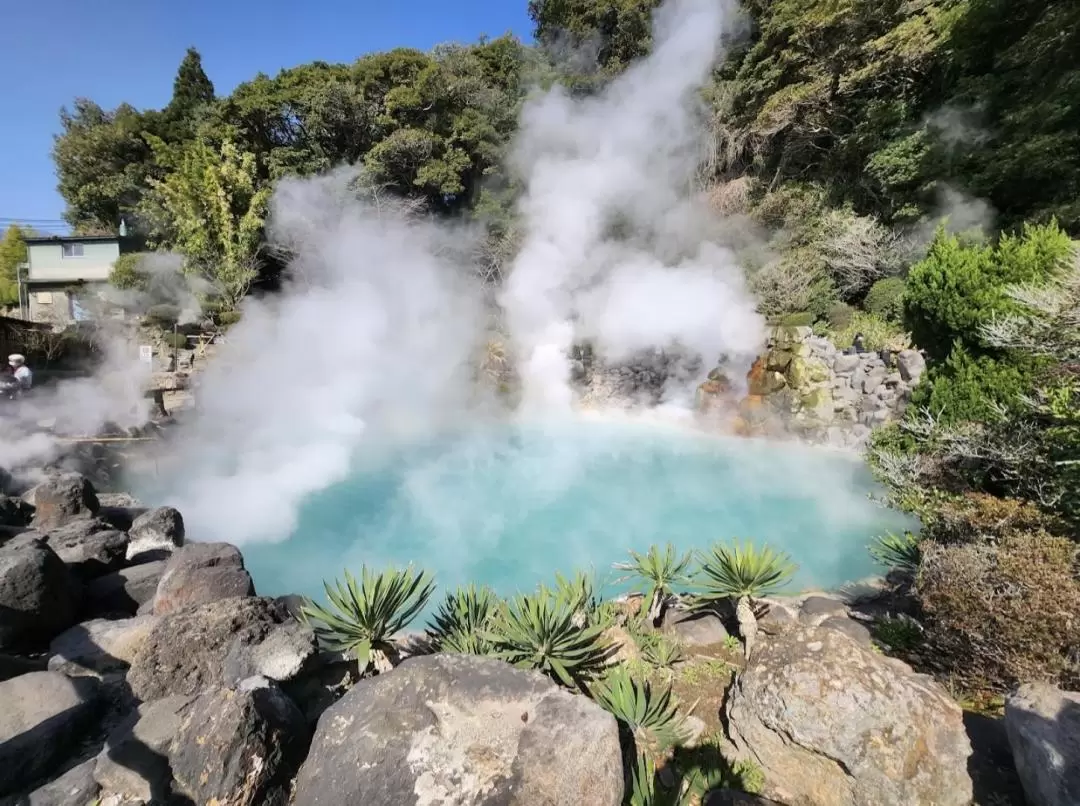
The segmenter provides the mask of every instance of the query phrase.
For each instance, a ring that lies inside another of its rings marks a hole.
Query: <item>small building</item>
[[[76,235],[26,238],[27,267],[23,282],[27,316],[31,321],[63,325],[89,318],[85,305],[79,302],[104,290],[115,262],[121,253],[123,240],[119,235]]]

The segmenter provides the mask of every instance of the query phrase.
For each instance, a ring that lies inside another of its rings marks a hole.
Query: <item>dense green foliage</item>
[[[0,243],[0,308],[19,305],[17,272],[18,266],[27,261],[27,248],[23,231],[20,227],[13,225],[7,228]]]
[[[867,312],[887,321],[900,322],[903,316],[906,285],[904,279],[897,277],[889,277],[876,281],[870,288],[864,301],[864,306]]]

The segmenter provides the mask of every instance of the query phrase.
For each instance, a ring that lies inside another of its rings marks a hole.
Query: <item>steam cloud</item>
[[[601,357],[619,360],[645,347],[681,345],[716,363],[723,354],[744,362],[762,346],[763,327],[731,251],[704,239],[707,219],[686,193],[702,153],[704,116],[698,92],[718,59],[723,39],[742,23],[734,3],[714,0],[673,0],[656,11],[653,54],[621,75],[599,97],[576,101],[558,87],[525,107],[513,163],[528,188],[520,208],[527,234],[501,298],[519,362],[525,412],[569,409],[572,401],[568,352],[576,336],[591,339]]]
[[[359,450],[367,456],[396,441],[478,415],[473,367],[485,324],[481,290],[467,279],[467,234],[416,218],[356,189],[355,176],[344,170],[326,177],[280,182],[272,204],[268,234],[277,247],[294,256],[287,288],[273,299],[250,300],[226,347],[201,380],[197,416],[185,433],[175,498],[197,539],[221,538],[234,542],[287,537],[296,527],[299,507],[311,494],[349,477]],[[524,387],[525,413],[566,411],[571,403],[568,350],[577,338],[590,338],[600,356],[618,359],[646,347],[678,345],[715,362],[723,354],[747,361],[760,347],[764,329],[730,252],[711,240],[708,214],[688,200],[690,179],[699,159],[703,122],[698,95],[736,18],[734,4],[712,0],[673,0],[657,13],[654,53],[591,100],[573,100],[558,88],[532,101],[524,112],[512,164],[528,186],[521,208],[527,236],[502,297]],[[574,468],[563,467],[559,483],[567,484]]]

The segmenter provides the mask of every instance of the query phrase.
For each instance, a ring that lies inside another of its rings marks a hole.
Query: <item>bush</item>
[[[869,313],[887,321],[898,323],[902,321],[905,289],[907,284],[901,277],[889,277],[877,281],[871,287],[864,301],[864,307]]]
[[[1021,408],[1024,396],[1031,388],[1035,366],[1003,362],[988,356],[973,357],[959,344],[944,363],[932,366],[928,372],[926,380],[917,387],[913,396],[913,404],[918,408],[928,408],[945,425],[966,421],[983,422],[997,418],[999,405],[1007,411],[1017,411]]]
[[[935,513],[934,518],[923,525],[922,535],[943,544],[980,542],[991,543],[1019,533],[1045,531],[1050,534],[1064,536],[1068,533],[1066,527],[1056,516],[1046,513],[1033,503],[1014,498],[1001,498],[983,493],[969,493],[963,496],[942,502]]]
[[[234,310],[220,311],[213,317],[216,324],[223,327],[228,327],[238,323],[241,319],[241,315],[239,311]]]
[[[145,291],[149,284],[149,276],[139,268],[146,255],[146,253],[129,253],[120,255],[114,263],[109,276],[109,283],[116,288],[122,290],[132,290]]]
[[[830,307],[826,317],[830,328],[835,331],[847,329],[851,324],[855,313],[855,309],[847,303],[841,302],[837,302]]]
[[[896,350],[906,349],[910,344],[910,337],[895,323],[886,321],[877,316],[859,311],[854,311],[848,326],[833,331],[833,339],[836,346],[843,349],[852,346],[856,334],[863,333],[865,347],[869,350],[891,349]]]
[[[171,332],[163,334],[163,343],[168,347],[172,349],[186,349],[188,346],[188,340],[186,335],[182,333],[172,333]]]
[[[170,330],[177,325],[181,311],[176,305],[155,305],[148,309],[145,316],[146,321],[150,324],[158,327],[163,330]]]
[[[918,345],[938,359],[948,355],[956,341],[977,352],[983,349],[978,328],[995,317],[1018,312],[1017,304],[1006,294],[1010,285],[1044,282],[1057,275],[1074,254],[1072,242],[1054,221],[1044,226],[1025,225],[1020,236],[1003,235],[996,247],[962,242],[960,238],[939,230],[925,259],[914,266],[909,273],[905,296],[905,321]]]
[[[1047,680],[1068,689],[1080,684],[1080,669],[1077,664],[1080,647],[1080,583],[1076,576],[1077,546],[1070,540],[1041,532],[1010,535],[994,545],[979,543],[945,545],[927,540],[922,547],[922,561],[914,590],[924,615],[926,658],[936,669],[964,687],[974,690],[1007,691],[1024,681]]]
[[[780,317],[776,320],[778,325],[793,327],[806,326],[808,327],[814,324],[816,317],[811,312],[801,312],[799,313],[793,313]]]

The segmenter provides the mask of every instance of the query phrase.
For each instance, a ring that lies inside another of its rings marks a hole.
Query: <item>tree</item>
[[[65,219],[78,231],[115,232],[122,216],[132,216],[154,171],[152,150],[143,137],[148,125],[147,118],[129,105],[123,104],[110,113],[89,99],[76,99],[73,111],[61,110],[62,133],[55,138],[52,152],[59,180],[58,190],[66,202]]]
[[[27,261],[27,247],[22,229],[16,225],[11,225],[6,229],[3,239],[0,243],[0,308],[19,304],[18,291],[18,279],[17,274],[18,266]]]
[[[614,73],[623,69],[634,60],[647,54],[652,44],[652,13],[660,4],[660,0],[530,0],[528,7],[529,14],[534,23],[534,34],[538,42],[549,48],[560,49],[567,45],[574,49],[580,49],[587,44],[593,44],[596,49],[596,62],[605,72]]]
[[[172,98],[165,111],[186,116],[202,105],[211,103],[214,99],[214,86],[204,71],[200,53],[193,47],[189,47],[179,67],[174,81]]]
[[[242,152],[230,141],[214,149],[202,139],[177,150],[158,139],[151,139],[158,161],[171,169],[163,179],[151,179],[150,190],[140,209],[150,226],[151,238],[155,246],[175,249],[185,256],[187,269],[209,280],[227,305],[234,306],[243,298],[258,275],[262,229],[271,192],[270,186],[259,184],[257,160],[254,154]]]

